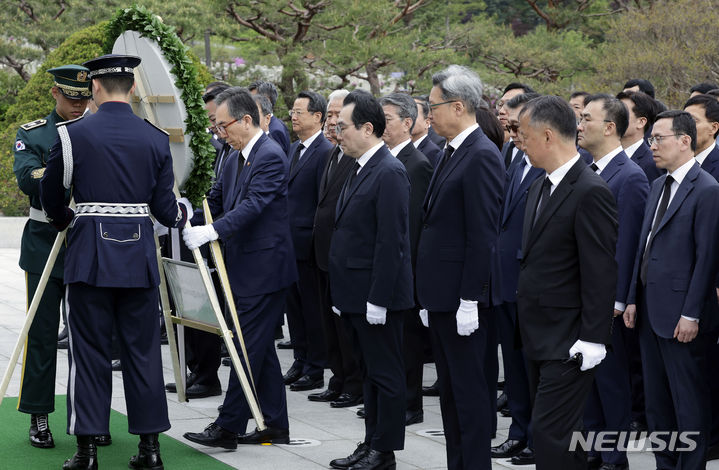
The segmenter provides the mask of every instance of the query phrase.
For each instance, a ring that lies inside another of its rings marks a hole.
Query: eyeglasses
[[[300,116],[306,112],[307,111],[294,110],[290,110],[289,113],[289,115],[291,118],[295,116],[299,118]]]
[[[239,119],[235,119],[231,121],[225,124],[225,123],[220,124],[218,123],[215,127],[215,128],[219,134],[225,134],[227,133],[226,129],[231,125],[239,121],[237,120]]]
[[[518,133],[519,127],[519,125],[517,124],[508,124],[504,126],[507,131],[507,132],[514,133]]]
[[[441,105],[452,103],[459,101],[460,100],[448,100],[450,101],[446,101],[438,103],[433,103],[435,104],[430,103],[429,105],[431,109],[433,109]]]
[[[649,146],[653,146],[655,144],[660,145],[662,142],[664,138],[670,137],[675,136],[673,137],[678,137],[686,134],[669,134],[667,135],[658,135],[652,136],[647,139]]]

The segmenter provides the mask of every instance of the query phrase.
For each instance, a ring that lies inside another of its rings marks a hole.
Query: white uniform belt
[[[45,223],[49,223],[45,214],[42,210],[34,208],[35,207],[30,207],[29,216],[30,219],[39,222]]]
[[[133,216],[142,216],[149,217],[150,213],[148,205],[143,203],[135,204],[125,204],[103,203],[91,202],[93,203],[80,203],[76,205],[75,216],[91,216],[89,215],[100,216],[124,217]]]

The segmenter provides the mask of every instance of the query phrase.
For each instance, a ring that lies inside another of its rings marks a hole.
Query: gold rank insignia
[[[31,172],[31,177],[34,179],[40,179],[43,177],[45,170],[45,168],[37,168]]]
[[[21,128],[26,131],[28,131],[44,125],[48,122],[44,119],[39,119],[34,121],[21,125]]]
[[[79,71],[77,75],[76,80],[80,82],[84,82],[87,81],[88,72],[86,71]]]

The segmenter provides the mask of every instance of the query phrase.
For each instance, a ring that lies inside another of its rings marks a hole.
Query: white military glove
[[[419,312],[419,316],[424,327],[428,327],[428,311],[425,309],[421,309]]]
[[[580,367],[580,371],[585,371],[593,368],[599,364],[606,356],[606,348],[604,344],[595,343],[582,341],[578,339],[570,349],[569,352],[570,357],[574,356],[577,352],[582,354],[582,361]]]
[[[193,207],[189,200],[185,197],[180,197],[182,198],[177,199],[177,202],[185,206],[185,207],[187,211],[188,219],[192,218],[193,211]]]
[[[377,306],[368,302],[366,304],[366,318],[368,323],[372,325],[385,324],[386,320],[386,315],[387,309],[384,307]]]
[[[331,306],[332,311],[336,314],[336,315],[341,316],[341,311],[334,306]]]
[[[163,225],[156,219],[155,219],[153,223],[153,228],[154,232],[158,237],[160,236],[167,235],[169,231],[167,227]]]
[[[469,336],[477,329],[479,325],[477,301],[471,301],[460,299],[460,305],[456,313],[457,331],[460,336]]]
[[[219,237],[212,224],[186,228],[182,232],[186,246],[191,250],[198,248],[204,244],[211,241],[217,240]]]

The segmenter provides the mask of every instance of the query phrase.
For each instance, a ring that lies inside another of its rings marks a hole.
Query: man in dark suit
[[[504,140],[505,144],[502,148],[502,156],[505,163],[505,168],[508,168],[512,160],[512,155],[515,147],[506,128],[508,121],[507,117],[508,111],[505,106],[506,103],[515,96],[525,93],[536,93],[530,86],[516,82],[512,82],[505,87],[502,97],[494,104],[497,111],[497,116],[504,132]]]
[[[617,268],[615,257],[617,234],[617,214],[614,199],[605,182],[585,165],[575,147],[576,119],[570,106],[560,98],[548,95],[528,102],[520,113],[520,130],[521,138],[532,165],[545,169],[547,176],[534,182],[529,190],[525,213],[517,299],[519,331],[527,363],[530,391],[533,401],[532,426],[537,470],[586,469],[586,454],[581,450],[569,452],[572,433],[582,430],[582,417],[594,374],[593,368],[602,361],[606,353],[605,345],[609,342],[613,308],[617,285]]]
[[[695,160],[700,164],[702,169],[710,174],[719,182],[719,149],[716,145],[716,138],[719,133],[719,104],[714,97],[707,95],[698,95],[689,99],[683,109],[694,117],[697,130],[697,147],[695,153]],[[712,404],[712,421],[709,445],[710,449],[708,459],[713,460],[719,458],[719,374],[710,374],[710,393]],[[707,360],[709,364],[719,363],[719,343],[715,341],[709,341]],[[717,282],[718,292],[719,296],[719,282]]]
[[[706,359],[706,349],[709,341],[715,341],[719,312],[715,290],[717,275],[717,232],[719,228],[719,185],[713,177],[701,169],[695,158],[696,122],[690,113],[679,111],[668,111],[659,114],[653,128],[650,142],[657,166],[667,170],[667,175],[657,179],[652,186],[643,220],[627,307],[624,314],[625,323],[629,328],[638,325],[646,389],[646,403],[649,431],[690,432],[695,449],[680,451],[670,448],[655,452],[656,468],[693,469],[704,468],[710,427],[710,401]]]
[[[316,92],[303,91],[297,97],[290,112],[293,130],[300,139],[291,145],[288,191],[288,208],[290,216],[290,224],[299,277],[298,281],[290,287],[287,299],[287,317],[295,361],[284,377],[284,382],[294,391],[312,390],[324,386],[325,347],[318,301],[317,279],[312,254],[312,234],[320,184],[328,153],[332,146],[322,133],[326,110],[326,100]]]
[[[652,98],[655,98],[655,89],[653,85],[649,80],[638,78],[634,79],[631,79],[626,82],[623,87],[623,91],[626,92],[630,91],[635,92],[642,92]]]
[[[273,115],[270,120],[269,125],[269,136],[278,143],[287,157],[290,157],[290,136],[286,125],[279,119]],[[263,81],[255,81],[248,86],[249,91],[253,94],[261,94],[265,96],[270,100],[273,110],[275,109],[278,93],[277,88],[271,82]]]
[[[664,173],[656,167],[649,148],[644,139],[645,135],[649,132],[653,124],[658,108],[654,99],[641,92],[626,91],[618,93],[616,98],[622,101],[628,109],[629,124],[625,133],[621,139],[622,147],[629,158],[640,166],[645,173],[650,184],[658,177]]]
[[[212,188],[208,200],[213,215],[224,213],[223,217],[211,224],[188,228],[182,233],[188,248],[193,249],[218,238],[225,242],[228,275],[249,359],[249,364],[267,429],[245,434],[251,413],[234,368],[231,368],[227,393],[218,418],[201,433],[184,433],[185,439],[208,446],[235,449],[238,444],[289,443],[289,433],[285,389],[274,343],[274,331],[282,315],[287,289],[298,277],[290,231],[287,198],[288,162],[278,144],[264,134],[259,127],[259,111],[251,95],[245,89],[234,87],[217,96],[217,128],[221,135],[239,154],[230,156],[220,179]],[[236,333],[233,340],[236,348],[240,349]]]
[[[626,328],[620,316],[625,309],[643,214],[649,187],[646,175],[637,164],[628,159],[622,148],[620,138],[628,127],[629,120],[626,106],[619,100],[608,95],[588,95],[578,126],[578,143],[595,157],[590,167],[608,184],[616,202],[619,222],[616,255],[618,279],[613,311],[611,347],[602,363],[596,368],[595,381],[591,389],[584,418],[585,429],[592,431],[629,431],[631,415],[631,388],[628,364],[629,360],[622,330]],[[601,463],[600,470],[628,469],[626,451],[618,449],[620,442],[605,442],[604,447],[614,446],[612,451],[589,452],[589,458]]]
[[[426,99],[419,97],[414,98],[417,108],[417,118],[411,132],[411,137],[413,145],[424,154],[430,162],[435,169],[442,155],[442,151],[428,135],[431,123],[431,110]]]
[[[418,244],[416,275],[416,286],[419,303],[426,311],[421,312],[423,323],[428,324],[439,382],[440,402],[450,470],[490,468],[490,411],[497,397],[489,397],[484,370],[488,316],[491,312],[490,275],[496,244],[505,171],[497,147],[486,137],[477,124],[475,111],[481,104],[482,83],[475,73],[464,67],[454,65],[434,75],[429,101],[433,111],[433,127],[448,140],[444,155],[433,176],[424,203],[423,225]]]
[[[405,404],[405,377],[402,356],[402,321],[414,304],[410,249],[408,208],[410,195],[410,183],[403,165],[389,153],[381,138],[385,128],[385,119],[379,104],[368,92],[357,90],[346,96],[337,126],[344,150],[355,162],[342,190],[337,207],[335,227],[329,254],[329,271],[333,305],[351,329],[355,344],[362,356],[364,372],[365,438],[348,458],[334,460],[329,464],[334,468],[349,468],[363,470],[395,468],[394,451],[404,448]]]
[[[416,265],[417,245],[422,225],[423,202],[433,173],[433,167],[425,155],[412,145],[411,130],[417,119],[417,105],[411,96],[401,93],[393,93],[382,98],[380,102],[384,112],[386,123],[383,139],[392,154],[405,166],[410,182],[409,221],[410,245],[413,269]],[[407,386],[407,403],[406,424],[409,425],[423,422],[422,385],[425,342],[428,340],[418,314],[420,308],[416,306],[409,311],[404,321],[403,347]]]
[[[517,465],[534,464],[533,442],[531,436],[531,404],[524,356],[515,338],[517,310],[516,295],[519,272],[519,253],[521,249],[522,231],[527,192],[533,181],[545,174],[544,169],[532,167],[527,156],[522,149],[523,145],[518,132],[519,126],[519,113],[527,102],[540,95],[532,93],[526,93],[515,96],[504,105],[508,112],[507,118],[508,122],[507,129],[513,142],[517,144],[518,152],[509,169],[505,185],[498,246],[499,263],[497,265],[496,277],[500,290],[494,301],[495,306],[494,310],[502,352],[505,382],[504,392],[507,397],[507,403],[512,419],[507,440],[491,449],[492,458],[512,458],[511,462]]]
[[[344,98],[349,92],[345,90],[335,90],[328,96],[327,115],[325,123],[325,134],[331,142],[336,144],[330,153],[321,178],[317,209],[314,217],[313,246],[318,278],[320,312],[327,351],[327,363],[333,375],[329,380],[327,390],[308,395],[310,401],[330,402],[332,408],[341,408],[362,404],[362,374],[344,321],[332,311],[328,269],[328,260],[331,240],[334,232],[337,202],[343,185],[355,160],[345,154],[340,146],[341,138],[335,131]]]

